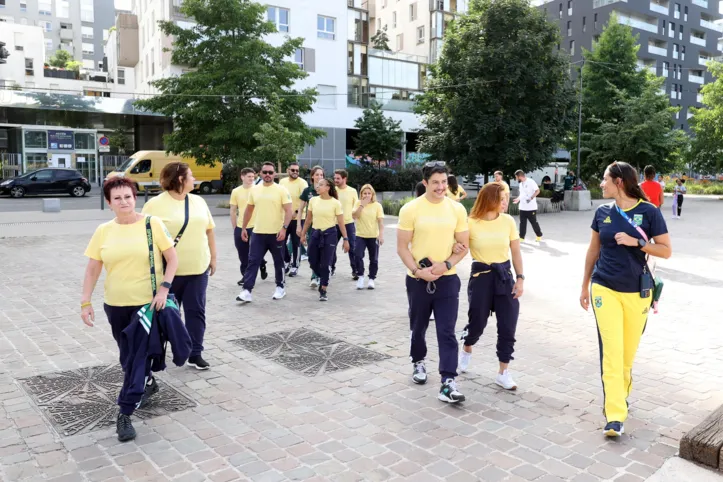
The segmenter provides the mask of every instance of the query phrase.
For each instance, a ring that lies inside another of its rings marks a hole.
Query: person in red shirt
[[[647,165],[644,170],[645,181],[639,184],[640,186],[652,204],[659,208],[663,205],[664,197],[663,189],[660,183],[654,180],[656,175],[655,168],[651,165]]]

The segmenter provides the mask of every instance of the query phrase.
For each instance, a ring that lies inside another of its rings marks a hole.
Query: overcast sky
[[[115,8],[118,10],[128,10],[128,12],[131,8],[131,0],[115,0]]]

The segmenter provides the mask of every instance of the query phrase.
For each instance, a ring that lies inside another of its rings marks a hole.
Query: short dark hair
[[[339,174],[341,177],[345,179],[348,178],[348,172],[344,169],[337,169],[333,172],[336,174]]]
[[[293,161],[288,164],[289,167],[294,165],[299,166],[299,163],[297,161]]]
[[[520,175],[525,175],[525,172],[522,170],[519,169],[514,173],[515,177],[516,177]]]
[[[654,177],[656,173],[654,166],[650,165],[649,165],[644,168],[644,177],[649,180],[654,178]]]
[[[115,176],[105,181],[103,185],[103,193],[106,201],[110,203],[111,192],[113,189],[124,188],[129,188],[131,191],[134,198],[138,197],[137,196],[137,190],[135,182],[130,179],[125,177]]]
[[[250,173],[256,174],[255,170],[253,168],[247,167],[245,168],[243,168],[240,172],[240,177],[242,177]]]
[[[275,167],[276,167],[274,163],[267,161],[262,164],[262,169],[265,166],[271,166],[275,171]]]
[[[449,170],[446,165],[441,165],[438,164],[430,166],[425,166],[423,169],[423,180],[428,181],[432,175],[437,174],[442,174],[449,175]]]
[[[423,182],[419,182],[416,184],[415,191],[415,197],[419,197],[425,195],[426,193],[426,187]]]
[[[687,181],[685,179],[681,179],[681,183],[683,184]]]
[[[185,182],[187,176],[190,169],[187,163],[179,161],[168,162],[161,171],[159,180],[161,187],[164,191],[174,191],[180,193],[183,191],[183,182]],[[182,182],[179,178],[183,178]]]

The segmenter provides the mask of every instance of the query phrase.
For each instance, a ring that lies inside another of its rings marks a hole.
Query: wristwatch
[[[448,261],[444,261],[445,266],[446,264],[447,270],[451,270],[452,268],[452,264]]]
[[[282,227],[284,230],[288,229],[288,225],[283,225]]]
[[[343,239],[342,237],[343,241],[348,241],[348,239],[349,238],[345,237]]]
[[[638,239],[638,244],[640,249],[644,248],[647,244],[647,242],[646,241],[642,239]]]
[[[160,286],[166,288],[170,290],[172,286],[172,284],[168,282],[164,281],[165,282],[162,282]]]
[[[525,276],[522,274],[517,274],[516,277],[518,279],[520,279],[524,281],[525,280]]]

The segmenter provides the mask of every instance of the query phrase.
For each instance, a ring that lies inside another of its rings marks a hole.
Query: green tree
[[[690,120],[691,131],[695,134],[691,142],[691,148],[686,157],[690,167],[698,172],[711,173],[720,173],[723,169],[723,64],[716,62],[710,62],[706,65],[714,78],[714,82],[706,84],[702,90],[702,108],[690,108],[693,116]]]
[[[424,127],[421,133],[421,150],[436,158],[450,162],[455,172],[462,174],[489,173],[499,168],[509,175],[517,169],[532,170],[548,162],[553,152],[573,126],[575,109],[574,91],[569,84],[569,58],[559,54],[555,47],[561,40],[558,26],[547,20],[542,12],[530,6],[528,0],[472,0],[468,14],[450,23],[441,55],[436,65],[431,66],[427,92],[418,97],[417,111],[423,118]]]
[[[48,65],[52,67],[61,68],[66,68],[69,62],[74,60],[72,55],[68,52],[64,50],[57,50],[54,54],[48,61]]]
[[[314,143],[316,139],[325,135],[323,130],[316,129],[296,130],[289,128],[277,97],[269,107],[270,119],[259,127],[259,131],[253,134],[254,138],[258,143],[254,151],[256,155],[254,157],[255,161],[276,163],[279,171],[286,168],[290,162],[295,161],[297,157],[303,150],[305,145]]]
[[[587,153],[584,173],[596,168],[599,175],[607,165],[614,161],[626,161],[640,170],[649,164],[653,164],[658,172],[671,172],[679,166],[680,154],[685,151],[688,144],[688,137],[684,131],[674,129],[674,115],[680,108],[670,106],[667,96],[660,92],[665,80],[650,74],[639,96],[631,96],[619,89],[610,90],[610,103],[614,108],[609,112],[615,120],[599,123],[593,132],[583,132],[583,147]]]
[[[385,51],[391,51],[391,48],[389,46],[389,40],[387,32],[387,27],[386,25],[381,29],[377,30],[377,32],[373,35],[371,39],[372,47],[375,49]]]
[[[82,64],[81,62],[74,60],[70,60],[66,65],[66,69],[71,70],[77,72],[79,72],[80,68],[81,68]]]
[[[266,6],[247,0],[185,0],[181,9],[183,14],[195,20],[195,26],[187,29],[169,21],[158,22],[163,34],[173,36],[172,63],[189,67],[191,71],[183,75],[163,78],[151,83],[161,92],[158,96],[136,102],[136,106],[173,118],[174,131],[165,136],[166,148],[171,152],[192,156],[199,162],[207,164],[230,161],[245,165],[253,163],[259,142],[255,136],[264,124],[272,124],[270,106],[276,105],[287,129],[302,134],[305,140],[312,140],[319,135],[302,121],[301,115],[312,110],[316,93],[314,89],[296,90],[295,83],[308,75],[290,60],[304,39],[286,38],[280,46],[272,46],[263,38],[276,31],[273,23],[266,21]]]
[[[361,132],[354,138],[355,146],[354,155],[362,157],[368,157],[377,162],[389,160],[395,158],[396,152],[401,146],[403,131],[400,127],[401,122],[385,116],[379,103],[372,101],[370,107],[365,109],[362,114],[355,122],[355,127]]]
[[[130,133],[125,129],[119,127],[112,132],[108,137],[110,147],[118,149],[118,150],[121,155],[131,148],[132,145],[130,137]]]

